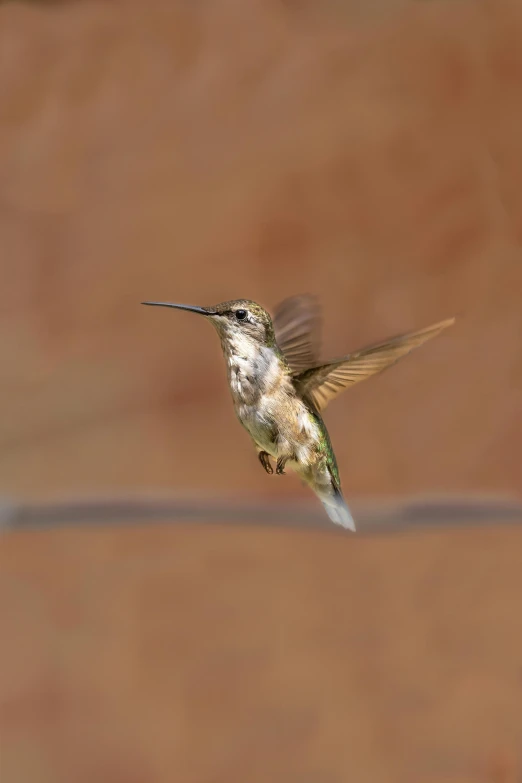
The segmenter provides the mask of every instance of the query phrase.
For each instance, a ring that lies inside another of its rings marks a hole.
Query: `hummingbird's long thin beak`
[[[182,304],[164,302],[147,301],[140,303],[144,305],[168,307],[178,309],[185,310],[208,316],[213,315],[212,311],[206,309],[201,307]]]

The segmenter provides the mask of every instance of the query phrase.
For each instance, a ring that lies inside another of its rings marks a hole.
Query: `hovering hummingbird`
[[[284,300],[275,310],[273,319],[265,309],[253,301],[244,299],[225,302],[209,308],[165,302],[142,302],[146,305],[169,307],[201,314],[214,325],[220,338],[236,415],[252,439],[262,466],[268,474],[273,474],[271,458],[276,461],[276,474],[284,474],[287,465],[315,492],[333,522],[355,532],[355,523],[342,495],[338,467],[327,429],[321,416],[328,403],[346,388],[382,371],[416,348],[454,323],[454,317],[417,331],[400,335],[326,363],[319,362],[320,314],[315,298],[308,295],[297,295]]]

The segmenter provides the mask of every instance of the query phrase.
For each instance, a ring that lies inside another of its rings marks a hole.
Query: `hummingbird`
[[[355,533],[355,523],[343,496],[337,461],[322,414],[327,405],[345,389],[386,369],[410,352],[454,323],[455,319],[450,318],[419,330],[399,335],[328,362],[321,362],[319,358],[321,317],[316,298],[307,294],[288,297],[276,307],[272,318],[268,311],[254,301],[243,299],[228,301],[209,307],[203,307],[167,302],[146,301],[141,304],[184,310],[201,315],[213,325],[219,336],[227,370],[228,381],[237,418],[250,435],[262,466],[267,474],[274,474],[273,459],[276,474],[283,475],[286,467],[292,469],[317,496],[331,521]]]

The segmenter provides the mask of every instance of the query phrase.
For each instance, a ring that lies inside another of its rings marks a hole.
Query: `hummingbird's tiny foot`
[[[267,474],[272,475],[273,473],[273,469],[270,463],[270,455],[264,451],[260,451],[258,455],[260,461]]]
[[[277,459],[276,474],[279,475],[286,475],[284,469],[285,464],[288,458],[281,457]]]

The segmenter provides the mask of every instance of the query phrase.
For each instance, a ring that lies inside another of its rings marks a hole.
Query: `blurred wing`
[[[310,368],[296,377],[296,385],[300,394],[311,399],[319,411],[323,410],[331,400],[346,388],[382,371],[395,363],[401,358],[454,323],[455,319],[451,318],[418,331],[394,337],[386,341],[361,350],[333,362]]]
[[[298,295],[286,299],[276,307],[273,319],[274,330],[277,344],[284,354],[293,372],[299,372],[312,365],[317,363],[319,359],[321,318],[319,306],[315,297],[308,295]]]

